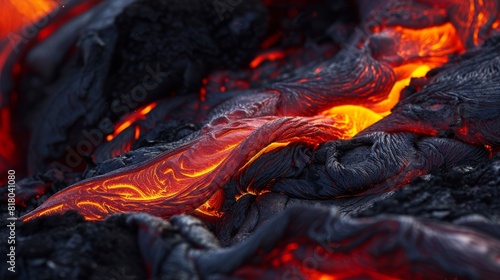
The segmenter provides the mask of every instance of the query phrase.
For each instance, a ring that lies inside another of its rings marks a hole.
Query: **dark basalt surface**
[[[471,222],[490,222],[495,224],[500,222],[500,156],[496,155],[488,162],[475,167],[470,166],[458,167],[446,172],[434,172],[428,175],[417,178],[410,184],[396,191],[389,197],[375,204],[369,209],[357,215],[367,217],[383,214],[390,214],[405,215],[454,223]]]

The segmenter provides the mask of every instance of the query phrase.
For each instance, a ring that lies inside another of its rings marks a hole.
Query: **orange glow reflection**
[[[25,25],[34,23],[54,9],[57,4],[56,0],[25,0],[21,1],[17,0],[0,0],[0,37],[5,37],[11,32],[21,29]]]

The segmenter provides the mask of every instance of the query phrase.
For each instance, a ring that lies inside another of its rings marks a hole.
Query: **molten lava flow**
[[[346,133],[344,134],[342,139],[348,139],[353,137],[359,132],[363,130],[378,121],[382,119],[382,116],[366,108],[361,106],[346,105],[342,106],[335,107],[322,113],[323,114],[339,121],[334,124],[337,125],[341,123],[346,126]]]
[[[390,110],[396,105],[400,98],[400,94],[403,89],[410,84],[411,78],[417,78],[424,77],[431,69],[428,65],[423,65],[417,67],[410,75],[409,77],[398,81],[395,83],[387,99],[379,103],[372,105],[366,106],[381,116],[386,116],[390,114]]]
[[[202,205],[228,181],[250,158],[273,142],[299,142],[314,145],[327,141],[341,138],[346,131],[333,125],[332,120],[327,118],[287,118],[263,117],[205,126],[203,135],[194,141],[137,166],[80,182],[54,195],[35,211],[23,218],[27,220],[49,213],[62,213],[71,209],[77,210],[88,219],[101,219],[113,213],[123,212],[146,211],[155,215],[166,217],[176,214],[190,212]]]

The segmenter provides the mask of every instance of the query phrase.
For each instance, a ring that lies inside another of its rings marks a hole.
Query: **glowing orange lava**
[[[115,130],[112,134],[107,136],[105,140],[110,141],[119,134],[126,129],[131,126],[134,122],[138,120],[145,119],[145,117],[150,111],[156,107],[157,103],[158,102],[154,102],[150,104],[139,109],[128,115],[120,122],[115,125]],[[140,135],[140,131],[135,128],[134,137],[136,139],[138,139]]]
[[[285,57],[285,53],[281,51],[277,51],[273,52],[267,52],[257,56],[250,64],[251,69],[252,68],[255,68],[260,65],[263,61],[271,61],[279,59]]]
[[[425,64],[417,67],[413,71],[408,77],[398,81],[395,83],[387,99],[379,103],[372,105],[366,106],[381,116],[386,116],[390,114],[390,110],[396,105],[400,98],[400,94],[403,89],[408,86],[412,78],[417,78],[424,77],[432,68]],[[412,69],[416,66],[412,65]]]
[[[11,33],[22,28],[24,26],[35,22],[50,12],[58,3],[54,0],[26,0],[22,1],[14,0],[0,0],[0,37],[6,37],[10,34],[11,38],[16,35],[21,37],[23,34]]]
[[[299,142],[314,145],[327,141],[341,138],[345,131],[332,125],[333,121],[328,118],[289,118],[263,117],[205,126],[205,134],[194,141],[137,166],[80,182],[54,195],[37,209],[22,219],[27,220],[49,213],[61,213],[71,209],[77,210],[90,220],[101,219],[113,213],[145,211],[154,215],[165,217],[181,213],[189,213],[205,203],[212,196],[252,157],[270,144],[276,142]]]

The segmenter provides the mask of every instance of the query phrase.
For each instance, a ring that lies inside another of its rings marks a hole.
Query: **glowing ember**
[[[256,68],[258,66],[264,61],[271,61],[282,58],[286,55],[281,51],[275,51],[277,52],[272,52],[264,53],[258,56],[250,63],[250,67],[252,68]]]
[[[142,120],[146,118],[145,117],[152,109],[156,107],[157,103],[155,102],[153,103],[148,105],[144,107],[139,109],[125,117],[124,120],[123,120],[115,125],[115,130],[112,134],[107,136],[105,140],[110,141],[115,137],[123,131],[129,127],[135,122],[138,120]],[[138,139],[140,135],[140,131],[138,127],[134,127],[134,139]]]

